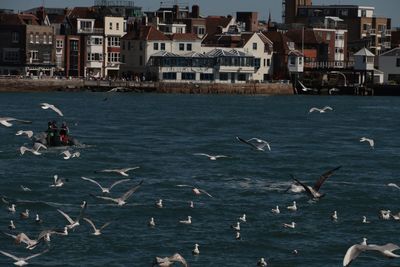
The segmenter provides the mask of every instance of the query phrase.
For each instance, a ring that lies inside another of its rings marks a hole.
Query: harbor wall
[[[145,92],[162,93],[217,94],[255,94],[278,95],[293,95],[293,90],[292,85],[287,83],[255,83],[233,84],[201,83],[203,84],[191,83],[136,82],[124,81],[91,81],[79,79],[74,79],[70,80],[64,79],[31,79],[9,78],[2,78],[0,81],[0,92],[40,92],[61,91],[72,92],[85,91],[104,92],[116,87],[123,87],[125,92]]]

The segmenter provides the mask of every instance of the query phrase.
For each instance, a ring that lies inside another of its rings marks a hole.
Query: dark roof
[[[170,36],[171,40],[192,41],[200,40],[196,34],[192,33],[175,33]]]
[[[304,43],[307,44],[319,44],[324,43],[324,40],[317,34],[312,30],[304,30]],[[292,30],[288,30],[290,31],[286,32],[286,36],[292,40],[294,42],[298,44],[298,43],[302,43],[303,38],[302,29],[296,29]]]
[[[291,41],[288,37],[283,34],[279,32],[273,31],[262,32],[273,44],[273,50],[277,52],[286,54],[289,52],[289,48],[287,43]]]
[[[128,33],[122,37],[122,39],[127,40],[170,40],[166,35],[152,26],[141,26],[137,31],[133,31]]]
[[[400,57],[400,47],[397,47],[391,50],[381,54],[380,56],[387,56]]]
[[[217,32],[219,26],[223,27],[224,28],[228,26],[232,19],[232,17],[216,16],[210,16],[206,17],[206,30],[208,34],[213,34],[216,32]]]
[[[0,25],[40,25],[37,17],[31,14],[11,14],[3,13],[1,14],[0,15]]]

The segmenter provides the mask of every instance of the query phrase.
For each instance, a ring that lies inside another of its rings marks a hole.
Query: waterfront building
[[[384,82],[387,83],[393,83],[400,84],[400,47],[397,47],[393,49],[384,53],[379,56],[379,70],[383,72],[384,74]]]
[[[121,49],[120,44],[120,38],[126,34],[127,30],[127,26],[126,20],[122,17],[110,17],[106,16],[104,19],[104,43],[102,49],[104,46],[104,52],[102,51],[104,55],[104,61],[102,58],[101,60],[104,64],[104,72],[103,77],[118,77],[119,70],[121,61],[120,56]]]
[[[373,7],[354,5],[312,5],[312,0],[283,0],[284,12],[285,16],[284,19],[285,23],[294,25],[298,24],[307,25],[311,25],[317,21],[321,21],[326,17],[338,17],[343,20],[343,24],[347,25],[349,51],[353,53],[364,47],[369,48],[373,53],[377,55],[389,49],[391,45],[391,19],[384,17],[375,17],[374,12],[375,8]]]
[[[39,20],[34,14],[16,14],[2,13],[0,16],[0,46],[1,50],[0,65],[0,73],[7,75],[11,74],[16,75],[52,76],[54,71],[55,63],[54,65],[53,46],[54,36],[52,27],[47,25],[41,25]]]

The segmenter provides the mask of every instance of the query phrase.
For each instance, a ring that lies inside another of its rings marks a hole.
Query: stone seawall
[[[116,87],[121,87],[126,92],[142,92],[165,93],[214,94],[254,94],[277,95],[293,95],[292,84],[278,83],[220,84],[214,83],[207,84],[179,83],[139,82],[115,81],[89,81],[77,79],[69,80],[43,79],[18,79],[4,78],[0,80],[0,92],[39,92],[62,91],[70,92],[85,91],[95,91],[104,92]]]

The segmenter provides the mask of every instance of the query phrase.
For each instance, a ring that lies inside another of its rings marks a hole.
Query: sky
[[[189,5],[198,4],[202,15],[222,15],[235,14],[236,11],[257,11],[261,20],[267,18],[270,10],[273,21],[281,22],[282,0],[189,0],[183,0],[179,3],[188,3]],[[400,17],[397,13],[400,7],[400,0],[319,0],[313,0],[313,5],[324,4],[351,4],[375,7],[375,16],[380,16],[392,18],[392,27],[400,27]],[[21,11],[42,5],[43,1],[46,7],[60,7],[89,6],[93,5],[94,0],[0,0],[0,8],[12,9]],[[142,7],[144,11],[155,10],[160,6],[160,0],[135,0],[135,4]],[[170,1],[171,3],[174,1],[168,0],[166,2]]]

